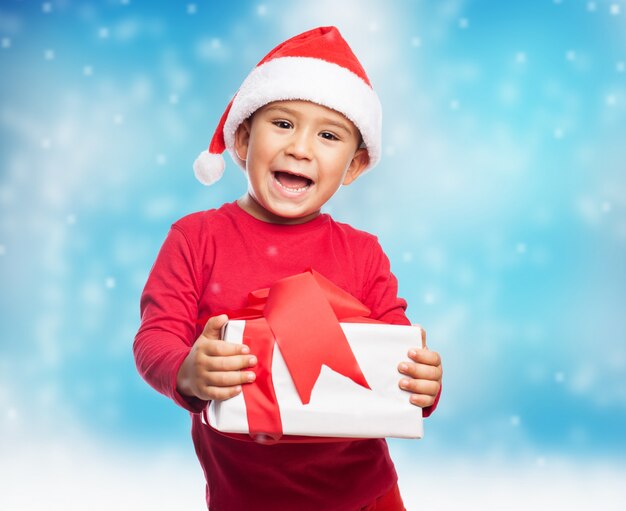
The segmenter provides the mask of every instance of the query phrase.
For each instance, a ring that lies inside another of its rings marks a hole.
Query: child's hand
[[[198,338],[180,367],[177,377],[177,390],[183,395],[196,397],[203,400],[224,400],[241,393],[241,384],[253,382],[255,378],[254,372],[242,370],[256,365],[257,358],[249,354],[249,349],[247,345],[231,343],[221,340],[221,329],[228,320],[226,314],[210,318],[207,322],[202,333]]]
[[[411,393],[410,402],[415,405],[423,408],[433,405],[441,387],[442,372],[441,359],[438,353],[428,350],[426,343],[426,335],[424,330],[422,330],[422,349],[413,349],[408,352],[408,357],[414,362],[401,362],[398,367],[399,372],[407,377],[400,379],[399,387]]]

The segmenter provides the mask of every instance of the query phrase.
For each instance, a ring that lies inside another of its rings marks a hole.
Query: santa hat
[[[273,101],[286,100],[307,100],[335,110],[346,116],[359,129],[369,156],[368,170],[379,161],[381,153],[381,131],[382,111],[380,102],[361,64],[339,32],[335,27],[319,27],[296,36],[280,44],[264,57],[245,79],[237,93],[228,105],[220,120],[207,151],[203,151],[194,163],[194,172],[198,180],[208,186],[221,178],[225,165],[222,154],[226,148],[235,162],[245,170],[245,162],[238,157],[234,149],[235,133],[240,124],[259,108]]]

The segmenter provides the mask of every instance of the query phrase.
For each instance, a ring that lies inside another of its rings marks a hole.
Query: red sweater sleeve
[[[191,412],[200,412],[206,405],[205,401],[181,395],[176,389],[176,379],[179,368],[195,340],[195,325],[200,294],[197,263],[183,232],[174,224],[162,246],[150,273],[140,300],[141,324],[135,339],[133,347],[136,365],[141,376],[154,388]]]

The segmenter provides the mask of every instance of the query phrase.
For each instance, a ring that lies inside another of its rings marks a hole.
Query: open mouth
[[[310,187],[313,183],[312,180],[304,176],[285,171],[275,171],[273,174],[276,181],[283,189],[295,193],[304,191]]]

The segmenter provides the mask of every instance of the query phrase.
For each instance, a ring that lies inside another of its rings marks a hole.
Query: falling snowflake
[[[76,224],[76,216],[73,214],[68,214],[66,218],[66,222],[68,225],[72,225]]]
[[[218,283],[213,282],[213,283],[210,284],[210,289],[213,294],[219,294],[221,291],[221,285]]]
[[[55,54],[54,50],[50,49],[46,49],[44,52],[44,59],[49,61],[54,60],[55,56]]]
[[[0,245],[0,256],[4,256],[6,253],[6,249],[5,245]]]
[[[7,49],[11,47],[11,39],[7,37],[3,37],[5,38],[2,38],[1,45],[3,49]]]
[[[107,39],[109,36],[109,29],[106,27],[101,27],[98,31],[98,36],[102,39]]]
[[[594,12],[598,9],[597,8],[596,2],[588,2],[587,5],[587,10],[590,12]]]
[[[124,118],[122,114],[116,114],[114,117],[114,123],[119,125],[123,124],[124,120]]]
[[[619,4],[613,3],[615,4],[611,4],[610,9],[610,14],[614,16],[619,15],[621,12],[621,8]]]
[[[522,254],[526,253],[527,249],[527,247],[525,243],[521,242],[516,245],[516,252],[520,254]]]
[[[257,6],[257,15],[260,16],[265,16],[267,13],[267,9],[266,5],[260,4],[262,5]]]
[[[187,14],[192,15],[196,14],[197,12],[197,5],[195,4],[188,4],[187,7]]]
[[[553,134],[555,139],[562,139],[564,136],[564,132],[562,128],[556,128]]]
[[[116,286],[116,282],[114,278],[112,277],[108,277],[105,281],[105,287],[108,289],[112,289]]]
[[[166,155],[162,154],[158,154],[156,157],[156,163],[157,165],[162,166],[166,164],[167,162],[167,160]]]
[[[565,380],[565,376],[563,372],[561,371],[559,371],[554,374],[554,381],[559,384],[564,382]]]
[[[572,50],[570,50],[566,52],[566,59],[571,62],[572,60],[573,62],[576,58],[576,52]]]
[[[50,2],[46,2],[42,4],[42,12],[44,13],[48,13],[52,12],[52,5]]]
[[[527,56],[525,52],[518,52],[516,55],[515,59],[517,63],[525,63],[527,59]]]
[[[169,99],[169,103],[173,105],[174,105],[178,104],[179,100],[179,96],[176,94],[170,94]]]
[[[626,69],[626,65],[623,61],[619,61],[616,65],[616,71],[620,73],[623,73]]]
[[[272,245],[268,246],[266,250],[266,254],[271,257],[278,255],[278,248],[275,246]]]
[[[41,140],[41,148],[45,150],[46,150],[51,148],[52,144],[51,140],[49,138],[45,138]]]
[[[93,75],[93,67],[89,65],[83,67],[83,75],[89,77]]]
[[[411,45],[414,47],[421,47],[422,43],[422,41],[420,37],[417,37],[415,36],[411,38]]]
[[[520,417],[516,415],[514,415],[510,417],[510,422],[511,426],[516,427],[517,427],[520,425],[521,421]]]
[[[458,23],[459,28],[463,29],[467,29],[469,26],[469,20],[466,18],[461,18]]]
[[[450,101],[449,106],[450,110],[458,110],[460,107],[460,103],[458,99],[454,99]]]

